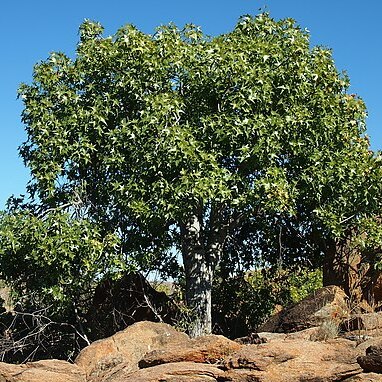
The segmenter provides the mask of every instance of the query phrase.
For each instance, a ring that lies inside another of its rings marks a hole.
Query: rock
[[[282,332],[287,333],[300,331],[312,327],[319,326],[324,322],[329,320],[339,324],[342,320],[348,317],[350,313],[347,303],[347,297],[341,288],[335,286],[328,286],[318,290],[312,295],[295,304],[290,307],[285,309],[273,316],[266,322],[258,328],[258,332]]]
[[[86,376],[84,370],[77,366],[64,361],[56,360],[45,360],[43,361],[33,362],[21,365],[15,365],[3,363],[0,363],[0,382],[40,382],[44,381],[55,382],[86,382]]]
[[[287,333],[283,333],[263,332],[257,333],[260,338],[265,340],[265,342],[274,341],[279,341],[287,339],[292,340],[304,340],[308,341],[313,340],[317,337],[317,332],[319,331],[319,327],[310,327],[312,328],[305,329],[297,332]]]
[[[0,363],[0,382],[35,382],[39,381],[62,382],[201,382],[328,382],[336,381],[357,382],[382,381],[381,374],[375,373],[382,363],[382,337],[369,339],[359,345],[354,341],[341,338],[324,341],[311,341],[315,328],[310,328],[301,332],[287,333],[261,333],[253,338],[267,338],[267,342],[255,344],[242,344],[217,335],[204,336],[193,339],[166,324],[149,322],[139,322],[116,334],[109,338],[95,342],[83,350],[76,360],[74,365],[64,361],[49,360],[17,365]]]
[[[323,382],[342,381],[362,373],[362,370],[356,362],[357,351],[354,342],[342,339],[325,342],[314,342],[301,339],[289,339],[285,338],[281,340],[274,339],[269,342],[257,345],[240,345],[236,343],[237,350],[232,351],[229,340],[213,336],[206,336],[203,340],[199,339],[189,341],[193,349],[184,349],[168,345],[159,351],[150,352],[139,363],[142,369],[135,371],[124,369],[119,370],[103,382],[162,382],[202,381],[221,382],[225,381],[238,382],[258,381],[271,382],[297,382],[318,381]],[[215,356],[209,359],[215,364],[205,364],[207,350],[213,343],[215,347],[219,343],[231,350],[231,354],[219,359]]]
[[[225,357],[241,348],[240,344],[237,343],[219,335],[209,335],[189,340],[188,344],[180,343],[175,344],[170,343],[160,349],[147,353],[139,363],[139,368],[145,368],[154,366],[159,364],[181,362],[210,363],[216,363],[223,360]]]
[[[357,361],[364,371],[369,372],[382,373],[382,347],[381,345],[377,346],[373,345],[375,346],[369,346],[366,350],[366,356],[358,356]]]
[[[315,342],[303,340],[290,340],[286,339],[282,341],[271,341],[267,343],[259,345],[251,345],[243,346],[241,349],[225,360],[224,367],[228,370],[242,370],[244,369],[249,372],[254,381],[290,382],[295,381],[339,381],[361,373],[361,369],[356,361],[356,357],[357,351],[354,345],[349,341],[340,339],[327,342]]]
[[[160,349],[169,344],[182,344],[187,345],[189,341],[189,337],[185,334],[177,331],[168,324],[148,322],[139,322],[112,336],[106,339],[97,341],[83,349],[75,361],[77,365],[85,370],[89,382],[101,382],[111,374],[121,369],[127,372],[133,371],[138,369],[138,362],[143,358],[145,354],[151,351]]]
[[[147,353],[139,362],[140,370],[135,370],[125,366],[114,370],[101,382],[109,382],[150,381],[157,382],[164,381],[168,382],[195,381],[225,381],[242,382],[246,381],[299,382],[314,381],[327,382],[344,380],[361,373],[362,370],[356,361],[359,351],[356,347],[354,342],[344,339],[339,339],[322,342],[314,342],[306,339],[312,330],[307,330],[305,334],[294,333],[290,335],[283,334],[281,338],[273,338],[269,342],[256,345],[242,345],[220,336],[208,336],[174,343],[169,342],[162,347]]]
[[[267,339],[264,337],[259,336],[259,334],[257,333],[251,333],[251,334],[245,337],[236,338],[234,341],[238,343],[243,345],[246,344],[258,344],[267,342]]]
[[[257,331],[262,333],[263,332],[268,332],[272,333],[277,332],[281,332],[280,328],[282,312],[284,312],[284,310],[282,310],[272,315],[261,325],[257,328]]]
[[[260,338],[264,338],[265,340],[265,342],[276,341],[281,341],[286,339],[289,334],[285,333],[266,332],[261,332],[257,333]],[[295,332],[298,333],[300,332]]]
[[[341,325],[342,329],[347,332],[354,331],[365,331],[369,333],[372,331],[377,330],[382,328],[382,312],[377,312],[375,313],[357,314],[353,315],[348,319],[344,321]]]
[[[343,338],[354,341],[358,344],[356,345],[358,345],[367,341],[373,339],[373,336],[365,335],[354,334],[347,332],[348,333],[344,333]]]
[[[231,379],[224,379],[225,372],[214,365],[190,362],[176,362],[178,363],[173,363],[158,365],[153,367],[142,369],[133,373],[127,373],[126,370],[122,370],[115,374],[109,379],[108,379],[103,382],[212,382],[235,381]]]
[[[375,373],[362,373],[355,376],[345,379],[344,382],[382,382],[382,375]]]
[[[171,324],[173,323],[178,312],[177,307],[165,293],[156,291],[144,277],[139,273],[132,272],[117,280],[105,279],[96,287],[91,307],[86,315],[88,326],[91,330],[91,334],[89,338],[93,341],[110,336],[136,322],[143,321],[163,322]]]

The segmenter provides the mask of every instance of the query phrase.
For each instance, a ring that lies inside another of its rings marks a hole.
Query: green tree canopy
[[[325,251],[318,243],[313,252],[303,244],[282,248],[280,237],[296,238],[317,235],[321,238],[340,236],[363,223],[371,224],[381,205],[380,191],[381,169],[379,156],[370,151],[365,131],[365,105],[357,96],[347,94],[350,80],[336,69],[330,50],[318,47],[310,48],[309,35],[290,19],[275,21],[267,14],[242,17],[232,32],[213,38],[205,36],[197,27],[190,25],[181,30],[173,25],[160,27],[154,35],[149,35],[128,24],[112,37],[102,37],[103,29],[98,23],[87,21],[82,24],[75,59],[58,52],[34,67],[33,83],[20,86],[20,96],[24,102],[23,120],[28,138],[19,151],[33,174],[28,191],[39,212],[59,208],[72,211],[96,225],[102,235],[113,233],[119,237],[125,260],[159,267],[176,260],[176,252],[182,255],[186,281],[186,299],[197,316],[191,333],[198,334],[211,331],[211,289],[214,272],[223,256],[261,256],[272,262],[277,254],[297,261]]]

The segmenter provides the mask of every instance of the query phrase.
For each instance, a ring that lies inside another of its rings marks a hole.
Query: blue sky
[[[20,120],[22,105],[16,98],[16,91],[21,82],[30,82],[34,63],[45,60],[51,51],[62,51],[69,55],[73,55],[78,38],[78,27],[85,18],[101,22],[104,26],[107,34],[113,34],[118,28],[127,23],[131,23],[147,33],[153,33],[156,26],[174,21],[179,27],[191,22],[201,26],[205,34],[216,35],[230,31],[241,14],[257,14],[260,9],[269,11],[274,18],[292,17],[302,26],[311,32],[312,45],[321,45],[332,48],[336,64],[339,70],[346,70],[350,77],[352,85],[351,92],[359,94],[365,101],[369,112],[367,124],[373,150],[382,150],[382,31],[381,27],[382,1],[378,0],[229,0],[195,0],[191,1],[179,0],[145,0],[135,1],[110,0],[106,1],[92,0],[68,0],[64,1],[44,0],[3,0],[0,9],[0,23],[2,30],[0,68],[0,209],[3,208],[8,197],[13,194],[17,195],[24,192],[29,173],[18,156],[17,148],[25,139],[24,128]]]

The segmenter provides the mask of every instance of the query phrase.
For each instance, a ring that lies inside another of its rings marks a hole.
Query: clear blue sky
[[[210,35],[216,35],[227,32],[233,28],[239,16],[245,14],[257,14],[260,8],[269,11],[274,18],[292,17],[303,27],[310,29],[312,45],[322,45],[332,48],[338,69],[348,71],[352,84],[351,92],[359,94],[365,101],[369,111],[368,124],[368,132],[373,150],[382,149],[382,102],[381,98],[382,84],[382,0],[195,0],[191,1],[179,0],[68,0],[64,1],[40,0],[3,0],[0,9],[0,23],[2,30],[0,68],[0,210],[4,207],[5,202],[10,195],[23,193],[30,174],[18,156],[17,148],[25,138],[24,129],[20,119],[22,104],[16,100],[16,92],[20,82],[30,82],[33,65],[46,58],[51,51],[62,51],[72,56],[78,39],[78,27],[85,18],[101,22],[104,26],[107,34],[113,34],[118,28],[127,23],[131,23],[147,33],[152,33],[157,25],[173,22],[180,26],[190,22],[201,26],[204,32]]]

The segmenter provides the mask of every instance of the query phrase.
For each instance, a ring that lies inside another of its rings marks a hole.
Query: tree
[[[80,322],[79,312],[83,309],[82,304],[86,308],[89,303],[84,303],[85,298],[91,299],[92,295],[86,296],[87,291],[94,289],[89,287],[96,280],[98,275],[113,272],[120,272],[124,267],[124,261],[118,254],[118,238],[114,235],[102,235],[97,226],[84,219],[73,219],[66,213],[59,211],[52,211],[45,216],[38,216],[28,209],[18,209],[10,213],[1,215],[0,236],[0,265],[3,280],[12,284],[14,291],[19,294],[18,298],[26,300],[21,302],[36,307],[47,307],[58,301],[52,316],[74,316],[74,322]]]
[[[13,209],[0,215],[0,260],[1,278],[12,291],[12,313],[2,313],[1,318],[2,336],[1,357],[12,362],[23,362],[41,357],[66,357],[70,359],[89,343],[88,337],[90,333],[85,318],[93,299],[96,283],[101,274],[111,277],[124,270],[125,264],[118,251],[118,238],[112,234],[102,235],[97,226],[86,219],[73,218],[69,214],[59,210],[45,211],[44,215],[39,215],[29,206],[19,206],[15,198],[12,203]]]
[[[73,210],[97,226],[102,234],[118,234],[126,260],[145,266],[165,267],[177,260],[177,252],[182,255],[186,284],[186,301],[196,316],[190,333],[197,335],[211,331],[211,290],[215,271],[222,257],[232,254],[232,244],[242,233],[253,255],[267,244],[276,250],[273,255],[301,260],[278,244],[281,236],[298,237],[316,233],[320,238],[340,236],[351,226],[365,220],[370,221],[380,207],[380,157],[369,151],[368,140],[364,135],[366,114],[363,102],[356,96],[347,94],[349,79],[338,72],[328,49],[309,47],[309,35],[290,19],[275,21],[266,13],[255,17],[243,16],[232,32],[213,38],[204,36],[198,27],[190,25],[181,30],[172,25],[160,27],[154,35],[144,34],[131,25],[121,28],[113,37],[103,37],[101,24],[85,21],[80,28],[80,39],[74,60],[61,53],[53,53],[47,60],[35,65],[32,85],[21,85],[19,93],[25,105],[22,117],[28,137],[19,152],[33,175],[28,187],[32,201],[40,213],[52,209]],[[325,253],[317,240],[318,254]],[[277,230],[268,224],[277,222]],[[309,251],[305,249],[304,256],[309,258]],[[268,252],[258,252],[262,257]]]

